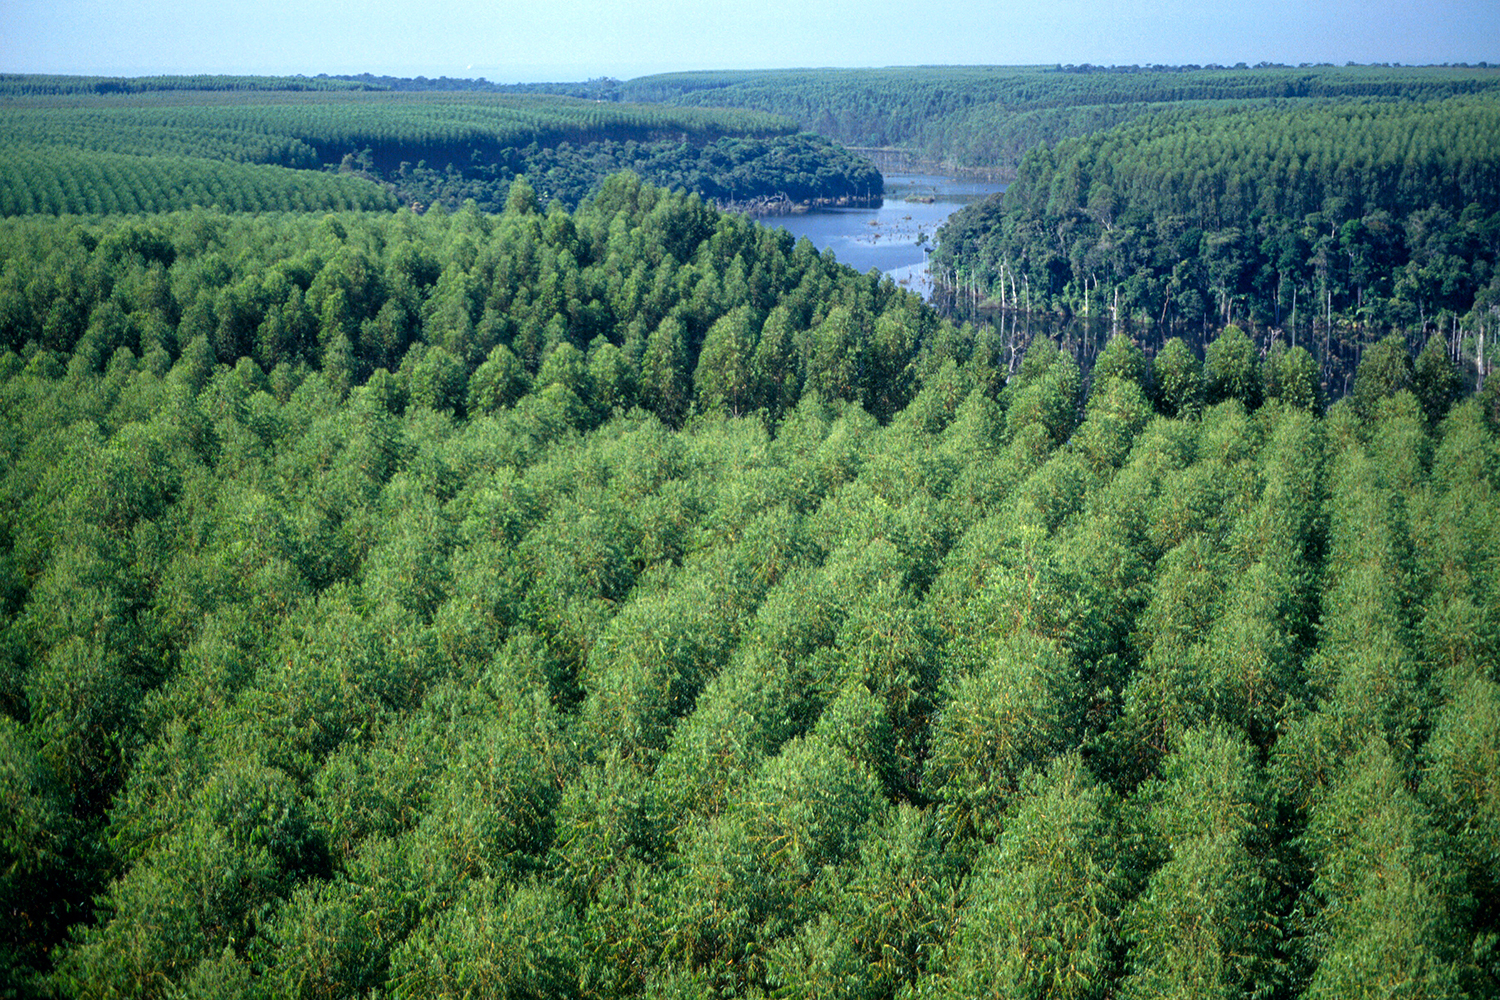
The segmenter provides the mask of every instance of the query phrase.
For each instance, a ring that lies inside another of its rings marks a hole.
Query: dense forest
[[[961,211],[939,234],[934,262],[951,288],[1011,308],[1109,319],[1109,330],[1126,324],[1153,351],[1174,334],[1200,341],[1231,321],[1255,330],[1263,352],[1276,342],[1313,349],[1326,389],[1335,396],[1350,391],[1362,351],[1395,330],[1418,349],[1434,334],[1476,382],[1494,362],[1500,295],[1500,99],[1488,93],[1434,101],[1373,99],[1176,108],[1030,152],[1005,194]]]
[[[570,209],[619,169],[632,170],[658,186],[685,190],[722,205],[870,203],[881,198],[882,176],[868,161],[821,137],[799,132],[792,120],[756,111],[638,105],[537,93],[454,92],[440,86],[405,92],[371,83],[323,78],[268,78],[256,89],[253,78],[186,77],[132,81],[0,76],[0,215],[170,212],[197,206],[235,211],[393,210],[400,203],[421,209],[438,202],[453,210],[471,198],[484,210],[500,212],[515,177],[527,176],[544,204],[555,198]]]
[[[1284,103],[1391,98],[1428,101],[1500,90],[1500,67],[1280,66],[1231,67],[955,66],[671,73],[623,81],[618,92],[624,100],[688,106],[755,109],[794,119],[804,127],[850,146],[894,148],[949,167],[980,170],[1008,180],[1031,149],[1107,128],[1175,106],[1209,102],[1274,101]]]
[[[472,165],[466,169],[402,165],[390,178],[395,190],[411,203],[456,206],[472,199],[481,210],[497,212],[503,209],[513,178],[524,175],[544,204],[555,200],[569,208],[577,205],[614,173],[628,170],[657,186],[695,193],[721,209],[769,215],[818,207],[879,205],[884,187],[883,176],[867,159],[812,133],[762,138],[726,137],[701,145],[677,141],[637,142],[608,140],[515,148],[499,161]]]
[[[990,327],[955,326],[877,274],[858,275],[811,245],[621,174],[570,213],[517,182],[503,212],[183,213],[0,222],[0,949],[0,992],[57,997],[964,997],[1500,997],[1500,382],[1471,395],[1440,339],[1414,358],[1398,337],[1365,351],[1349,396],[1329,406],[1305,346],[1262,353],[1232,324],[1198,351],[1176,338],[1151,357],[1118,336],[1087,367],[1043,338],[1012,359]]]
[[[504,89],[442,80],[0,77],[0,708],[0,997],[573,997],[1500,998],[1500,379],[1484,377],[1500,312],[1500,125],[1488,67],[996,68],[705,74]],[[806,127],[844,142],[903,147],[1016,174],[1006,195],[954,218],[934,259],[972,299],[1089,318],[1095,340],[1058,342],[949,321],[893,283],[712,203],[879,197],[874,168]]]
[[[1227,323],[1246,328],[1262,354],[1301,345],[1313,351],[1323,392],[1333,399],[1351,391],[1363,351],[1394,332],[1404,336],[1413,355],[1441,334],[1451,357],[1476,387],[1494,364],[1500,308],[1500,69],[1492,66],[1165,66],[940,67],[675,73],[624,81],[619,96],[673,106],[730,106],[782,115],[854,147],[876,147],[899,162],[978,170],[1012,182],[1006,194],[958,214],[940,235],[932,262],[941,300],[965,311],[985,307],[1075,320],[1067,344],[1086,369],[1112,334],[1126,329],[1153,356],[1171,337],[1183,337],[1199,354]]]

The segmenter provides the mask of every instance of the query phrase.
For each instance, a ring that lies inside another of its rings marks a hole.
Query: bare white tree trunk
[[[1477,341],[1477,373],[1476,394],[1483,391],[1486,374],[1486,366],[1484,345],[1485,337],[1485,327],[1481,320]]]

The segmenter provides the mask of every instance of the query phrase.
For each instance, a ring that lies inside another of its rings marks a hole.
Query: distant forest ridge
[[[380,86],[329,77],[283,76],[171,75],[127,77],[33,74],[0,74],[0,96],[48,95],[117,94],[169,91],[319,91],[388,89]]]
[[[52,94],[112,94],[169,91],[420,91],[551,94],[599,99],[619,100],[620,80],[604,77],[586,81],[502,84],[479,78],[375,76],[371,74],[345,75],[238,76],[209,74],[187,75],[161,75],[134,77],[0,73],[0,96]]]
[[[623,81],[607,77],[578,81],[500,84],[481,78],[408,78],[372,75],[261,77],[228,76],[84,77],[0,74],[0,96],[146,94],[178,91],[209,92],[430,92],[532,96],[549,95],[612,103],[664,104],[684,108],[733,108],[773,114],[849,147],[899,149],[948,166],[1013,176],[1028,149],[1095,132],[1186,102],[1294,102],[1357,99],[1433,100],[1493,92],[1500,84],[1500,65],[1289,65],[1240,63],[1233,66],[1096,66],[1092,65],[948,66],[701,71],[658,74]]]
[[[989,170],[1012,176],[1028,149],[1091,133],[1185,102],[1305,101],[1359,99],[1435,100],[1460,95],[1493,92],[1500,84],[1500,66],[1243,66],[1233,67],[960,66],[677,73],[637,78],[621,86],[622,99],[678,105],[752,108],[792,117],[804,127],[850,146],[899,148],[954,167]]]
[[[351,81],[325,81],[330,89],[316,90],[308,78],[265,78],[255,90],[253,78],[164,78],[154,81],[103,81],[8,77],[0,83],[0,214],[100,214],[218,206],[229,211],[424,208],[439,201],[454,209],[470,198],[486,211],[501,211],[515,177],[529,175],[544,204],[555,198],[571,209],[610,173],[629,168],[655,184],[690,191],[723,206],[760,202],[841,203],[880,197],[883,181],[872,164],[824,139],[803,133],[789,118],[747,109],[683,108],[590,100],[545,93],[397,92]],[[338,184],[305,175],[306,170],[345,175]]]

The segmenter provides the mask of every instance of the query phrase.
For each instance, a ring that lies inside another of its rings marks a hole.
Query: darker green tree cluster
[[[1493,363],[1500,260],[1500,106],[1489,93],[1437,101],[1347,101],[1298,106],[1179,108],[1029,153],[1017,180],[1004,194],[960,212],[941,230],[934,260],[946,284],[1017,310],[1053,311],[1119,327],[1128,324],[1157,350],[1172,336],[1198,338],[1229,323],[1260,331],[1265,346],[1276,336],[1309,349],[1332,396],[1348,393],[1362,354],[1392,330],[1423,346],[1435,334],[1477,382]]]
[[[884,187],[883,176],[865,159],[810,133],[787,136],[722,138],[705,146],[671,140],[619,143],[607,140],[542,147],[533,144],[513,150],[494,164],[449,165],[442,170],[405,163],[387,178],[397,196],[406,204],[458,206],[471,199],[484,211],[500,211],[515,176],[525,176],[545,204],[555,200],[571,210],[585,200],[613,173],[629,169],[654,186],[692,193],[728,209],[772,212],[814,206],[879,204]]]
[[[772,200],[798,205],[868,203],[881,197],[882,176],[868,161],[775,115],[740,109],[672,108],[536,93],[420,89],[416,92],[355,86],[279,87],[285,81],[204,77],[201,87],[141,84],[97,97],[80,96],[38,78],[30,91],[21,77],[12,82],[13,95],[0,113],[0,216],[161,212],[200,206],[238,212],[387,209],[400,204],[457,208],[471,198],[487,211],[499,211],[514,177],[528,175],[545,203],[556,199],[571,211],[611,174],[630,168],[656,185],[692,192],[709,201],[748,207]]]

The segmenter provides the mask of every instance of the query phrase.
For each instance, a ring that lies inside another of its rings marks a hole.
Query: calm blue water
[[[894,174],[885,176],[885,197],[880,209],[825,209],[798,215],[761,219],[763,225],[784,227],[795,237],[807,236],[820,250],[831,248],[839,261],[863,272],[875,267],[924,298],[930,297],[931,285],[926,266],[926,252],[919,239],[930,245],[938,227],[959,207],[1005,189],[1005,185],[934,175]],[[929,204],[907,198],[934,198]]]

